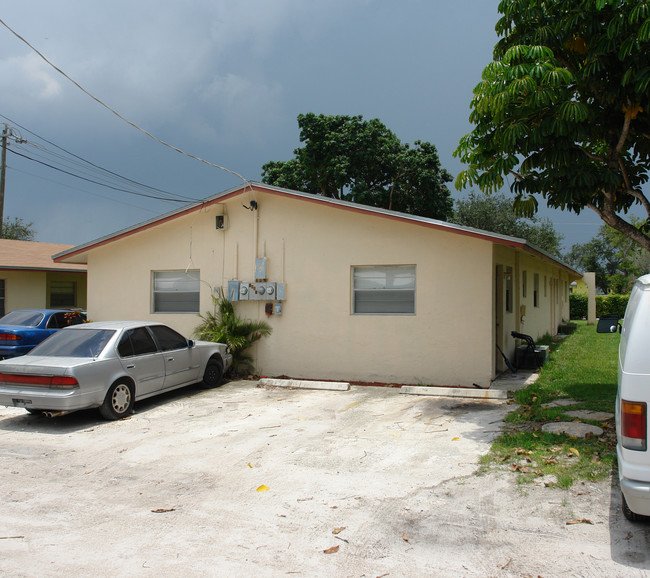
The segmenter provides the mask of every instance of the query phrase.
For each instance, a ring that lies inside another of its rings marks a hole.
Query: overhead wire
[[[28,133],[72,157],[103,172],[139,187],[156,192],[168,195],[175,198],[184,198],[184,196],[172,193],[140,182],[129,178],[122,175],[95,163],[81,156],[76,154],[29,129],[21,125],[14,120],[0,113],[0,118],[4,119]],[[47,151],[47,148],[35,143],[31,141],[25,141],[29,144],[37,148],[42,148]],[[197,199],[186,197],[187,201],[196,201]],[[53,151],[49,154],[57,155]],[[68,163],[74,161],[67,159]],[[20,140],[24,140],[21,135]],[[61,158],[66,158],[61,155]]]
[[[158,214],[158,211],[153,209],[152,208],[134,204],[92,191],[73,186],[62,182],[20,169],[14,166],[11,166],[12,171],[18,172],[28,176],[34,178],[59,185],[69,189],[100,198],[108,200],[112,202],[149,212],[153,214]],[[173,202],[171,201],[165,200],[165,202]]]
[[[155,194],[156,189],[153,189],[154,193],[148,193],[151,187],[145,187],[132,186],[129,180],[114,177],[103,172],[98,172],[74,159],[67,158],[36,143],[22,141],[12,145],[8,150],[16,153],[28,160],[44,165],[50,168],[55,168],[73,176],[123,192],[140,196],[146,195],[151,198],[179,203],[197,202],[199,200],[179,195],[175,195],[162,190],[160,194]],[[138,188],[145,192],[138,192]]]
[[[26,45],[51,67],[73,84],[93,100],[123,121],[137,130],[160,144],[173,150],[180,154],[193,159],[207,165],[221,170],[231,174],[239,178],[252,190],[252,185],[247,179],[237,172],[189,153],[169,143],[158,138],[151,133],[126,118],[114,109],[92,94],[53,63],[23,37],[15,31],[0,18],[0,23],[11,33]]]
[[[170,201],[175,200],[150,194],[136,192],[108,184],[79,175],[72,172],[53,165],[44,161],[36,159],[7,147],[7,151],[18,156],[45,166],[60,172],[88,182],[114,190],[152,199]],[[187,203],[187,200],[176,199],[177,202]]]

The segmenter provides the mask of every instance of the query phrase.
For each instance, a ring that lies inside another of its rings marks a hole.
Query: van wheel
[[[115,383],[109,388],[104,401],[99,410],[102,416],[108,420],[118,420],[128,415],[132,410],[134,403],[134,392],[133,385],[129,382],[123,380]]]
[[[629,520],[635,522],[650,522],[650,517],[634,513],[629,507],[623,494],[621,494],[622,500],[622,508],[624,516]]]
[[[221,384],[223,373],[223,366],[220,360],[215,358],[211,358],[206,365],[202,382],[203,387],[208,388],[212,388],[220,386]]]

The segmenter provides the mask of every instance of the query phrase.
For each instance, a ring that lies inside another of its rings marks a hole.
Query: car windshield
[[[0,319],[0,325],[29,326],[35,327],[40,323],[44,316],[43,313],[36,311],[23,311],[20,310],[11,312]]]
[[[114,330],[96,329],[68,330],[64,329],[52,335],[32,350],[28,355],[59,357],[93,358],[99,356],[115,332]]]

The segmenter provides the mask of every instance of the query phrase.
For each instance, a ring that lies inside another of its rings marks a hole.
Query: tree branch
[[[577,149],[584,153],[586,156],[592,160],[598,161],[604,163],[608,162],[605,158],[594,154],[590,152],[583,147],[579,145],[575,145]]]
[[[632,106],[628,99],[628,104],[630,108],[626,109],[625,119],[619,140],[615,150],[617,157],[620,156],[624,148],[625,142],[629,133],[632,117],[630,110]]]
[[[622,233],[629,238],[633,240],[646,250],[650,251],[650,238],[644,234],[632,224],[624,220],[614,211],[612,198],[611,194],[605,193],[603,206],[601,209],[591,202],[584,205],[596,212],[605,223],[614,229]]]

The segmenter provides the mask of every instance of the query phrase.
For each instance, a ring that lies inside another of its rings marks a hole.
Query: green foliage
[[[562,237],[555,229],[550,220],[533,217],[529,219],[517,216],[513,210],[512,203],[503,194],[485,195],[471,192],[465,200],[456,200],[454,214],[450,220],[455,223],[461,225],[525,239],[533,245],[559,257]]]
[[[635,227],[625,215],[632,206],[642,206],[650,218],[650,204],[643,190],[650,168],[650,19],[647,15],[650,5],[647,0],[501,0],[498,8],[501,16],[495,28],[500,38],[494,49],[493,62],[486,67],[472,98],[470,120],[475,126],[473,131],[462,138],[454,154],[469,166],[457,176],[456,187],[461,188],[476,185],[486,192],[495,192],[505,185],[505,176],[514,177],[510,187],[521,215],[530,216],[536,209],[539,195],[552,207],[579,213],[586,208],[594,210],[603,221],[650,251],[648,227]]]
[[[536,382],[515,393],[515,399],[519,405],[507,418],[508,429],[496,439],[489,453],[481,459],[482,469],[507,466],[522,483],[538,481],[541,476],[554,475],[557,487],[566,488],[579,481],[605,479],[610,475],[615,463],[615,431],[613,419],[603,422],[584,421],[604,428],[603,435],[586,439],[572,438],[566,435],[542,432],[541,425],[557,421],[576,421],[565,412],[575,409],[583,409],[613,413],[616,393],[618,334],[597,334],[595,327],[580,322],[575,333],[566,338],[543,367]],[[570,398],[576,405],[552,407],[546,404],[560,398]]]
[[[577,269],[596,273],[596,286],[604,292],[621,293],[628,293],[637,276],[650,272],[650,253],[645,249],[640,247],[628,237],[606,225],[600,227],[598,235],[586,243],[573,245],[570,250],[565,256],[565,261]],[[639,228],[644,225],[639,220],[632,217],[630,221],[635,227]]]
[[[600,317],[604,315],[616,315],[620,318],[624,317],[625,312],[629,298],[629,294],[622,295],[618,294],[610,294],[606,295],[596,295],[596,316]]]
[[[595,295],[596,307],[596,317],[615,314],[620,318],[624,317],[625,312],[630,294],[610,294],[606,295]],[[587,319],[588,314],[588,294],[576,293],[569,294],[571,320]]]
[[[237,317],[232,303],[220,292],[218,297],[212,297],[215,309],[214,313],[208,312],[204,315],[199,315],[203,321],[194,331],[194,335],[201,340],[225,343],[229,347],[233,357],[233,361],[231,369],[234,373],[248,372],[252,371],[252,358],[246,351],[257,341],[263,337],[271,334],[272,328],[264,321],[243,320]]]
[[[588,295],[583,293],[570,293],[569,297],[570,311],[570,317],[572,320],[587,319],[588,315]]]
[[[415,141],[414,146],[404,144],[377,118],[365,122],[361,116],[330,116],[311,113],[299,115],[300,140],[305,146],[294,150],[295,158],[288,161],[272,161],[262,166],[262,180],[266,183],[320,195],[447,221],[452,211],[452,201],[446,184],[452,180],[451,175],[441,167],[436,147],[429,142]]]
[[[29,241],[33,241],[35,234],[33,228],[33,223],[25,223],[23,219],[17,218],[12,219],[7,217],[4,221],[2,228],[2,233],[1,238],[7,239]]]

